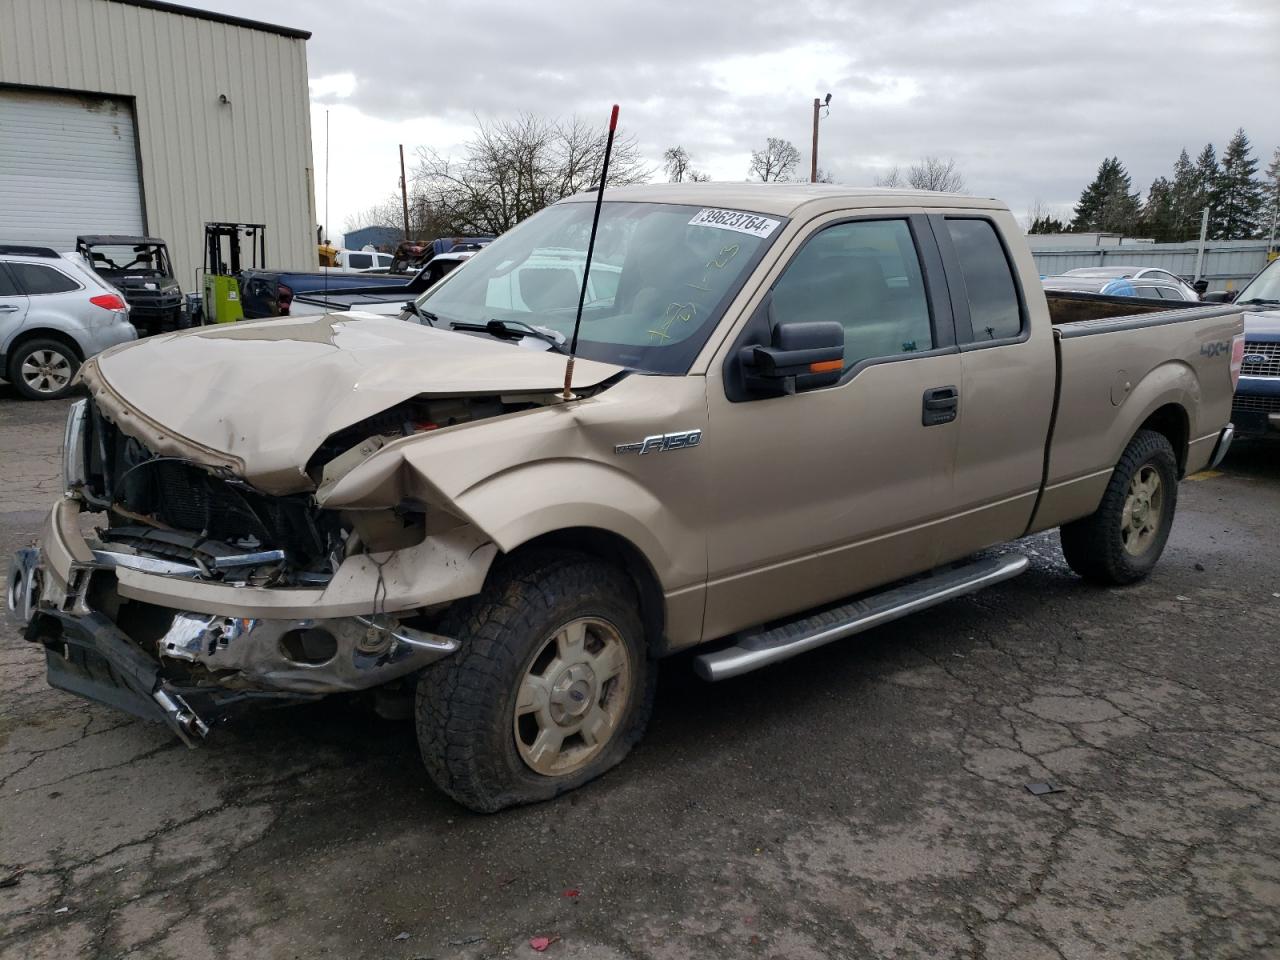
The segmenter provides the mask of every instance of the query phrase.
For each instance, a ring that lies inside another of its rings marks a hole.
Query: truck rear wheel
[[[1088,517],[1063,525],[1060,534],[1063,552],[1069,566],[1084,579],[1104,585],[1130,584],[1146,577],[1157,563],[1167,542],[1176,508],[1178,473],[1177,462],[1172,446],[1163,434],[1142,429],[1135,436],[1116,465],[1098,509]]]
[[[657,670],[648,655],[635,587],[622,571],[579,554],[547,551],[519,559],[495,573],[481,595],[454,605],[439,630],[462,641],[459,653],[426,670],[419,680],[416,699],[417,734],[424,763],[434,783],[458,802],[478,812],[492,812],[509,806],[549,799],[588,782],[619,763],[642,736],[652,708]]]

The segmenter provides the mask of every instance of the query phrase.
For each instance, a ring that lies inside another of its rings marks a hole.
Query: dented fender
[[[504,553],[542,535],[571,528],[591,528],[615,534],[632,544],[648,561],[665,593],[706,583],[705,531],[701,522],[708,496],[703,449],[708,441],[641,455],[635,450],[646,437],[682,431],[702,431],[706,428],[705,381],[700,377],[665,378],[657,391],[652,377],[630,376],[591,398],[393,440],[316,495],[323,507],[342,510],[389,509],[407,502],[424,506],[429,516],[437,509],[484,533]]]

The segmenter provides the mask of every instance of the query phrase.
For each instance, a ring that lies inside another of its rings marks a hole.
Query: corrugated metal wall
[[[1131,244],[1119,246],[1035,249],[1035,236],[1029,236],[1035,261],[1042,275],[1049,276],[1062,274],[1068,270],[1082,267],[1131,265],[1143,267],[1160,267],[1178,275],[1190,278],[1195,274],[1198,243],[1169,243]],[[1209,281],[1209,290],[1239,289],[1267,263],[1267,242],[1262,240],[1248,241],[1210,241],[1206,243],[1201,276]]]
[[[183,290],[195,290],[195,270],[202,262],[203,224],[212,220],[266,222],[269,265],[292,269],[314,268],[316,262],[313,175],[305,41],[259,30],[106,0],[0,0],[0,83],[131,97],[135,103],[147,231],[168,241]]]

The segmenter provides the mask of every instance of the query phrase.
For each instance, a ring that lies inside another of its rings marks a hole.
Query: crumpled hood
[[[350,313],[223,325],[152,337],[107,352],[86,364],[81,375],[104,413],[158,454],[182,456],[236,473],[266,493],[282,494],[311,488],[303,467],[327,436],[417,395],[457,396],[554,392],[562,388],[566,359],[562,354],[534,350],[484,337],[430,328],[392,318]],[[578,359],[572,386],[584,390],[622,371],[615,365]]]

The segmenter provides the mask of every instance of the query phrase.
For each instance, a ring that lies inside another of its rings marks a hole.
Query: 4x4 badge
[[[615,445],[615,454],[623,454],[636,453],[641,455],[665,451],[691,448],[700,444],[702,431],[699,429],[648,436],[639,442]]]

